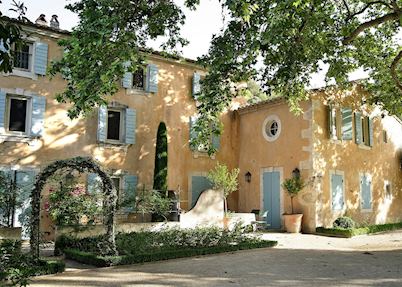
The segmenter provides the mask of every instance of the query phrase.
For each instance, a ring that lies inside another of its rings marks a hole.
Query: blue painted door
[[[269,228],[276,229],[281,229],[280,199],[280,173],[276,171],[271,172],[263,172],[263,204],[264,212],[268,211],[267,217],[267,221]]]
[[[332,206],[332,210],[342,210],[344,205],[344,201],[343,182],[343,175],[333,174],[331,176],[331,180]]]
[[[191,208],[193,208],[199,197],[201,193],[205,190],[212,188],[212,183],[204,176],[192,176],[192,193]]]
[[[364,209],[371,209],[371,182],[370,178],[366,175],[363,175],[361,178],[361,208]]]

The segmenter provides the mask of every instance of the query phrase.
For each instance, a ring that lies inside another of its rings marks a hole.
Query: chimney
[[[58,16],[56,15],[52,15],[52,17],[50,21],[50,27],[57,29],[59,29],[60,25],[59,26]]]
[[[48,25],[46,20],[45,17],[47,17],[43,14],[41,14],[37,19],[35,22],[37,25],[47,26]]]

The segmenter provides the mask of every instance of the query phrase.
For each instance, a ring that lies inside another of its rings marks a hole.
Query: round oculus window
[[[268,141],[272,141],[276,140],[279,136],[281,131],[281,123],[279,119],[276,115],[271,115],[266,118],[263,125],[263,134],[264,138]]]

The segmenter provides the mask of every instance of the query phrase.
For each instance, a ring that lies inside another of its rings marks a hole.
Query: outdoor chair
[[[259,213],[259,215],[256,214],[256,221],[254,221],[251,223],[253,227],[253,231],[255,231],[267,229],[267,228],[269,225],[266,220],[267,220],[268,212],[269,211],[264,211],[266,212]]]

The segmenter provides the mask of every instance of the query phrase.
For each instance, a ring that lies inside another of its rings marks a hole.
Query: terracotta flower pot
[[[284,220],[286,231],[290,233],[299,233],[301,230],[301,226],[303,214],[284,214]]]

